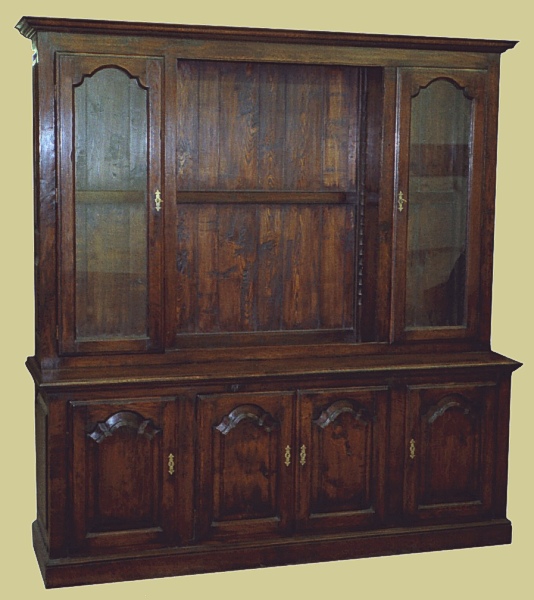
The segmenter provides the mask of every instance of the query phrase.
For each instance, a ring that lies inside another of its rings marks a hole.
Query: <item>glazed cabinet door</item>
[[[157,398],[133,400],[71,401],[70,406],[72,422],[72,546],[75,551],[88,552],[133,547],[157,547],[176,543],[176,491],[177,475],[175,398]]]
[[[395,210],[397,233],[396,237],[394,303],[395,337],[401,340],[441,339],[464,339],[476,337],[478,329],[481,257],[481,204],[482,200],[485,138],[485,72],[476,70],[428,69],[399,69],[398,85],[397,130],[397,184]]]
[[[411,518],[420,520],[467,519],[491,516],[492,505],[495,456],[495,419],[497,396],[497,386],[491,382],[453,385],[430,385],[410,386],[407,393],[404,513]]]
[[[292,430],[292,393],[250,393],[201,395],[197,397],[198,435],[198,478],[197,537],[204,539],[236,538],[242,535],[250,538],[256,535],[282,533],[289,528],[293,493],[291,444]]]
[[[146,351],[161,348],[162,254],[163,217],[162,202],[162,59],[113,55],[75,55],[60,53],[58,57],[58,82],[57,95],[59,134],[59,179],[58,192],[60,251],[59,274],[60,283],[58,336],[61,353]]]
[[[387,388],[348,389],[304,391],[299,393],[298,445],[297,468],[298,477],[297,528],[308,531],[335,530],[344,531],[372,526],[383,520],[385,501],[385,485],[389,393]]]

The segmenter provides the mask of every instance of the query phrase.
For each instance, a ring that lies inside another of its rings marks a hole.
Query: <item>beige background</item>
[[[305,1],[271,0],[262,4],[240,0],[207,0],[188,3],[151,0],[146,4],[93,1],[84,4],[63,0],[8,2],[2,8],[0,39],[2,61],[0,151],[1,180],[0,249],[1,272],[0,307],[1,327],[0,450],[0,587],[3,597],[44,598],[113,598],[127,594],[129,598],[272,598],[308,600],[332,597],[409,599],[532,598],[534,594],[532,581],[534,524],[532,502],[534,452],[532,444],[533,402],[526,384],[534,375],[532,342],[532,278],[534,197],[531,180],[534,164],[532,115],[534,30],[527,0],[509,0],[497,3],[463,0],[440,2],[412,0],[363,3],[352,0]],[[519,46],[503,55],[500,124],[493,328],[493,349],[526,363],[514,376],[511,431],[509,515],[514,525],[514,543],[510,546],[402,556],[105,585],[45,592],[31,546],[30,528],[35,512],[33,428],[33,387],[24,366],[26,356],[33,353],[32,146],[31,45],[13,27],[22,15],[69,17],[362,32],[509,39],[521,40]]]

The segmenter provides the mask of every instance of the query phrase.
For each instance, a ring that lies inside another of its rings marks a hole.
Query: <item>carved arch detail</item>
[[[444,81],[451,84],[453,86],[459,91],[461,91],[466,99],[471,100],[475,100],[475,93],[471,89],[469,85],[463,86],[457,81],[453,78],[449,76],[441,75],[443,76],[438,76],[431,79],[424,84],[417,81],[413,81],[411,92],[410,92],[412,99],[418,96],[422,90],[429,88],[432,84],[438,81]]]
[[[317,419],[312,422],[323,429],[332,423],[343,413],[349,413],[353,415],[355,419],[365,422],[370,422],[374,419],[367,409],[348,399],[342,399],[334,402],[327,408],[323,410],[321,414]]]
[[[239,424],[242,420],[250,420],[258,427],[263,428],[268,433],[277,428],[279,424],[270,413],[266,412],[259,406],[252,404],[245,404],[237,407],[228,414],[224,416],[219,424],[214,428],[224,435],[226,435]]]
[[[74,88],[82,86],[86,80],[98,75],[101,72],[110,69],[120,72],[130,79],[136,81],[140,89],[146,91],[149,89],[147,82],[143,81],[143,75],[134,75],[127,68],[118,64],[110,63],[108,64],[100,64],[87,72],[78,74],[73,80],[72,84]]]
[[[110,416],[106,421],[98,422],[94,428],[87,436],[99,444],[107,438],[112,436],[118,429],[125,427],[136,431],[138,435],[143,436],[150,440],[162,430],[155,426],[152,420],[146,419],[136,412],[130,411],[120,411]]]
[[[425,420],[429,423],[434,423],[437,419],[445,414],[449,410],[456,409],[460,409],[464,415],[469,416],[473,421],[476,417],[478,412],[478,405],[461,394],[456,393],[454,394],[449,394],[444,397],[437,403],[430,407],[424,416]]]

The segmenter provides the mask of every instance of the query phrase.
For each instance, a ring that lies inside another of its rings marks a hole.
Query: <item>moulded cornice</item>
[[[384,48],[441,51],[463,51],[489,53],[501,53],[515,46],[517,41],[477,39],[351,33],[270,29],[266,28],[246,28],[153,23],[38,17],[24,16],[16,26],[21,34],[30,39],[39,31],[73,34],[98,34],[140,36],[159,36],[164,37],[243,41],[256,41],[298,44],[322,44],[332,46],[349,46],[369,48]]]

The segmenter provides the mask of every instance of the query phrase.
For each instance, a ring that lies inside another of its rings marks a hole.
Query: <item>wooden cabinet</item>
[[[36,554],[48,587],[410,552],[510,543],[512,526],[506,517],[506,496],[510,376],[520,364],[491,351],[491,295],[499,59],[515,42],[183,26],[23,17],[17,27],[34,44],[36,348],[27,363],[36,385],[37,515],[33,531]]]

